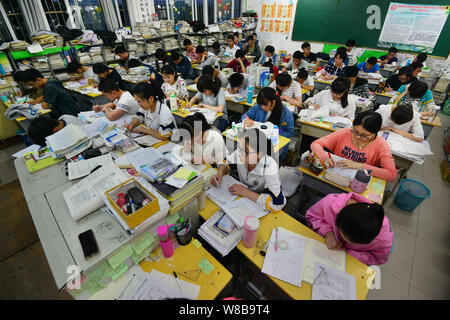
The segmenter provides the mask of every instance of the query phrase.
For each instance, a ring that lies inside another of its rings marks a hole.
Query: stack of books
[[[103,62],[103,58],[101,50],[101,47],[91,47],[89,53],[93,64],[94,63],[101,63]]]
[[[92,143],[88,135],[80,127],[70,124],[64,128],[56,133],[46,138],[46,143],[52,152],[52,156],[54,159],[64,157],[67,159],[70,159],[84,151],[90,147]]]
[[[139,82],[148,81],[150,77],[150,71],[147,67],[141,66],[133,68],[129,68],[129,72],[124,78],[125,80],[133,82]]]

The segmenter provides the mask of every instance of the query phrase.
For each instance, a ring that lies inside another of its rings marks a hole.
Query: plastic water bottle
[[[310,105],[308,108],[306,118],[305,120],[307,121],[311,121],[312,119],[313,112],[314,110],[314,106]]]
[[[264,75],[264,87],[268,87],[270,83],[270,73],[268,72],[267,71]]]
[[[278,145],[279,141],[279,130],[277,125],[274,125],[273,130],[272,136],[271,137],[271,141],[273,145],[274,146]]]
[[[249,85],[247,93],[247,103],[250,104],[254,101],[253,100],[254,89],[253,85]]]
[[[178,111],[177,99],[176,95],[172,93],[170,96],[170,107],[172,112],[174,112]]]

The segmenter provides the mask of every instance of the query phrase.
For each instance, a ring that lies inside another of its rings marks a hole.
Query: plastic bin
[[[432,192],[425,185],[420,182],[410,179],[404,179],[399,183],[399,188],[394,201],[397,207],[405,211],[412,211],[418,206],[422,203],[422,201],[430,197]]]

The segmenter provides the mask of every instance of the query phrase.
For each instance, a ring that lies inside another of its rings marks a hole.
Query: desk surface
[[[324,238],[285,213],[281,211],[276,213],[271,213],[260,219],[260,227],[258,233],[258,238],[265,242],[269,239],[272,231],[275,227],[279,226],[304,236],[324,243]],[[362,300],[366,298],[368,291],[367,281],[372,274],[366,265],[356,259],[348,254],[346,254],[346,272],[355,276],[356,282],[356,298]],[[282,290],[293,299],[298,300],[310,300],[312,293],[312,286],[306,282],[302,282],[302,287],[298,287],[270,276],[267,276]],[[248,249],[243,246],[242,240],[238,245],[237,248],[244,256],[261,270],[265,259],[259,253],[259,249],[252,248]],[[217,205],[207,198],[205,210],[199,211],[201,217],[207,221],[218,209]]]
[[[181,108],[179,108],[177,112],[173,112],[172,111],[173,115],[181,117],[181,118],[185,118],[189,116],[191,111],[188,110],[190,109],[186,109],[183,107]],[[216,115],[216,119],[222,116],[224,114],[222,113],[217,113]]]
[[[104,95],[101,93],[93,93],[85,94],[80,92],[81,89],[85,89],[92,88],[94,87],[92,85],[88,85],[81,87],[80,88],[75,90],[75,89],[68,88],[65,86],[66,82],[64,82],[63,85],[65,89],[76,92],[80,94],[88,96],[92,98],[94,98]]]
[[[333,132],[337,130],[334,124],[328,122],[312,121],[305,121],[297,120],[300,124],[310,126],[327,130],[331,132]]]
[[[250,104],[245,100],[237,102],[227,97],[226,96],[226,101],[232,103],[234,103],[251,107],[255,106],[257,104],[256,99],[257,101],[256,97],[254,97],[252,103]],[[191,86],[187,86],[188,91],[194,92],[197,93],[198,91],[190,85]],[[302,93],[303,95],[303,91],[302,89]]]
[[[428,122],[428,120],[421,120],[422,125],[427,125],[435,127],[442,127],[441,118],[440,120],[439,116],[436,116],[436,117],[433,122]]]
[[[277,152],[290,143],[291,139],[287,138],[283,136],[279,135],[279,143],[274,147],[274,151]],[[235,141],[237,141],[237,136],[233,137],[229,135],[226,134],[226,131],[225,131],[221,134],[227,138],[232,139]]]

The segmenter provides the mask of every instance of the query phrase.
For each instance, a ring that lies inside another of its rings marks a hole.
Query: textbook
[[[89,137],[81,128],[73,124],[69,124],[61,130],[54,134],[46,138],[47,145],[54,154],[54,158],[58,157],[63,156],[69,159],[85,150],[90,146],[88,142],[90,142]]]
[[[39,159],[39,156],[36,151],[32,151],[28,153],[27,153],[23,156],[24,160],[29,172],[32,173],[39,171],[59,163],[63,161],[63,159],[61,158],[54,159],[51,155],[50,149],[46,148],[45,149],[48,156],[41,156]]]

